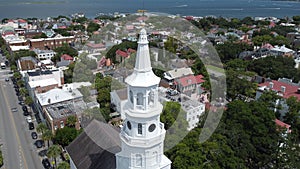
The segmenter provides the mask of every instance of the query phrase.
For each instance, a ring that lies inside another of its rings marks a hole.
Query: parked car
[[[30,115],[28,114],[30,113],[26,110],[27,111],[23,111],[23,115],[26,116]]]
[[[38,136],[36,132],[32,132],[31,135],[32,139],[37,139]]]
[[[34,123],[30,122],[28,123],[29,127],[29,130],[33,130],[34,128]]]
[[[50,169],[51,167],[51,165],[48,159],[49,158],[45,158],[42,160],[42,164],[45,169]]]
[[[27,123],[31,123],[32,121],[32,120],[31,116],[28,116],[24,119],[26,119]]]
[[[37,148],[42,148],[44,145],[44,141],[42,140],[36,140],[35,144]]]
[[[19,101],[23,101],[23,97],[21,96],[19,96],[18,99]]]
[[[23,111],[27,111],[27,106],[22,106]]]

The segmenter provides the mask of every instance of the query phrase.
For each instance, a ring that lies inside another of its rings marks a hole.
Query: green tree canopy
[[[91,33],[98,30],[100,27],[100,25],[94,22],[89,22],[88,26],[87,27],[87,32]]]
[[[59,163],[57,167],[57,169],[70,169],[70,164],[67,162],[63,161]]]
[[[54,159],[56,168],[57,168],[56,163],[56,158],[60,156],[58,155],[60,155],[62,151],[59,145],[53,145],[49,147],[47,152],[47,156],[50,158],[53,158]]]
[[[65,126],[65,127],[61,129],[57,129],[56,133],[55,134],[54,139],[55,143],[58,143],[59,145],[66,146],[68,145],[79,135],[80,131],[78,131],[74,128],[71,128],[67,126]]]

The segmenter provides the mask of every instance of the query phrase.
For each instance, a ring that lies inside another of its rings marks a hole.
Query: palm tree
[[[25,104],[29,105],[30,107],[33,103],[33,99],[29,96],[26,96],[25,99]]]
[[[75,127],[75,125],[77,121],[77,120],[76,116],[68,116],[67,119],[67,121],[66,121],[69,127]]]
[[[24,97],[28,94],[28,90],[24,87],[21,87],[19,90],[21,95]]]
[[[24,81],[22,80],[18,80],[17,83],[18,86],[21,87],[25,86]]]
[[[49,141],[53,138],[53,134],[52,134],[51,130],[47,129],[43,132],[42,137],[42,139],[45,141],[47,141],[48,149],[49,147]]]
[[[14,78],[18,80],[19,79],[23,76],[18,72],[15,72],[13,75]]]
[[[1,149],[0,152],[0,169],[3,165],[3,157]]]
[[[59,145],[53,145],[48,148],[47,156],[50,158],[54,159],[55,164],[55,168],[57,168],[56,162],[56,158],[60,155],[62,151]]]
[[[59,163],[57,169],[70,169],[70,164],[68,162],[62,161],[64,162]]]
[[[43,134],[48,128],[44,123],[40,123],[40,125],[39,123],[36,129],[37,131],[38,132]]]

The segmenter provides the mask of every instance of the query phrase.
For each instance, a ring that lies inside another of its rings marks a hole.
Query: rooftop
[[[69,116],[84,113],[82,112],[86,109],[86,105],[84,101],[82,100],[78,100],[76,101],[72,101],[62,102],[46,106],[45,108],[49,114],[50,114],[51,118],[56,119],[61,119]]]
[[[179,79],[178,79],[177,83],[179,83],[184,87],[189,85],[198,84],[205,82],[205,80],[201,79],[204,77],[201,75],[196,75],[198,76],[190,75],[188,76],[183,77]]]
[[[171,70],[167,72],[165,72],[165,78],[167,78],[169,80],[175,79],[185,76],[189,75],[193,75],[194,74],[192,70],[190,69],[192,68],[184,68],[186,67],[182,68]]]
[[[121,144],[119,134],[119,130],[116,128],[106,123],[100,122],[94,119],[84,130],[66,149],[75,165],[77,169],[111,169],[116,168],[116,159],[115,154],[121,151]]]
[[[43,80],[31,81],[27,83],[29,84],[30,88],[41,87],[49,86],[51,85],[58,84],[58,82],[53,78],[49,78],[51,79],[41,79]]]
[[[66,101],[75,99],[82,98],[82,94],[76,89],[68,91],[63,90],[63,89],[56,88],[44,93],[36,94],[36,96],[38,100],[42,107],[43,106],[44,106],[57,103]]]
[[[268,81],[260,84],[258,85],[259,87],[258,89],[262,91],[270,89],[277,92],[278,94],[279,95],[286,99],[293,96],[300,100],[300,95],[299,91],[300,87],[295,85],[289,84],[284,82],[273,80],[272,81]]]

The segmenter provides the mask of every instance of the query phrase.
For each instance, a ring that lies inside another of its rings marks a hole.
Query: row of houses
[[[82,115],[86,109],[95,107],[99,107],[99,104],[95,100],[95,99],[90,102],[86,103],[83,98],[83,96],[79,90],[80,87],[85,86],[90,87],[92,84],[88,82],[81,82],[69,84],[65,84],[64,79],[64,74],[62,69],[45,69],[39,65],[34,57],[21,57],[17,62],[19,63],[17,65],[20,72],[25,83],[25,86],[28,90],[28,94],[33,100],[33,108],[35,112],[39,114],[43,122],[47,124],[53,133],[58,129],[63,127],[67,125],[67,120],[69,116],[75,116],[77,120],[76,129],[80,129],[81,127]],[[93,93],[93,95],[97,95],[97,93]]]

